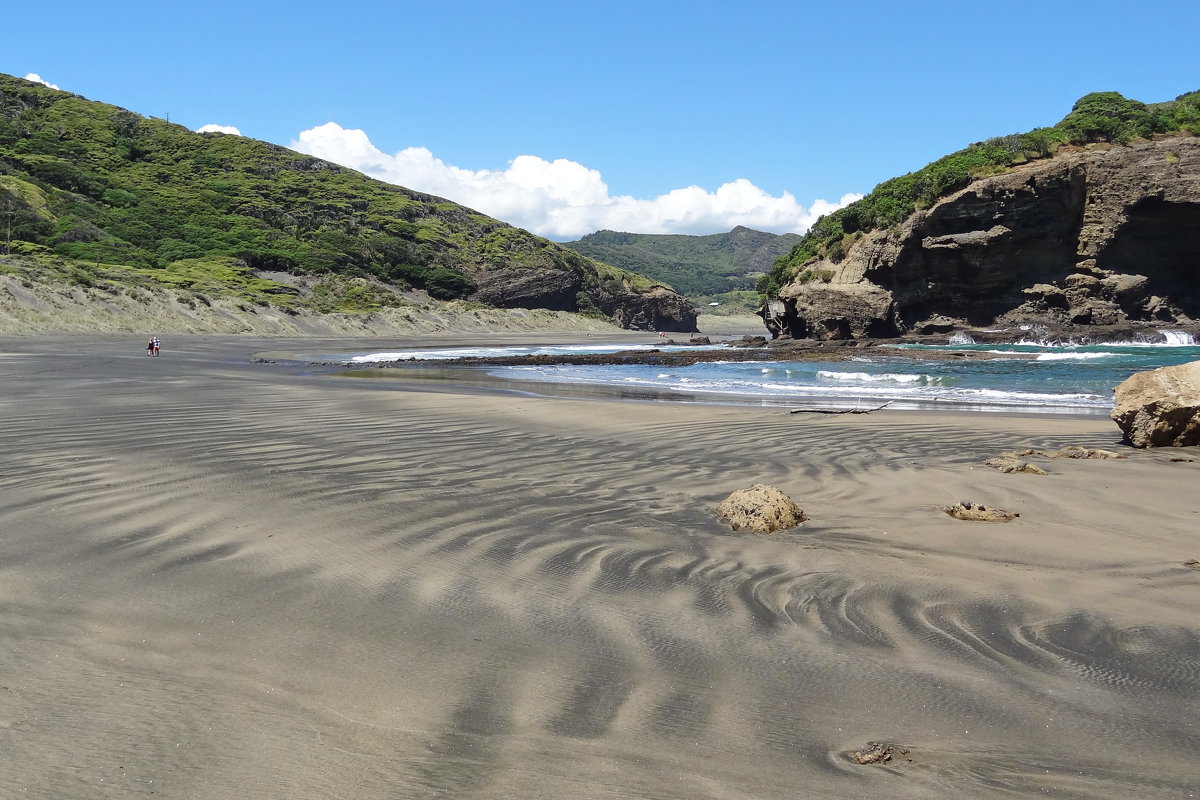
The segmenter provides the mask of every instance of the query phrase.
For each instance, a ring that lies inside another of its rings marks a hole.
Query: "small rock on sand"
[[[748,488],[735,491],[716,508],[717,515],[728,520],[735,531],[749,530],[761,533],[768,533],[796,526],[807,518],[793,500],[776,487],[760,484],[756,484]]]
[[[1183,563],[1183,566],[1196,570],[1200,570],[1200,560],[1192,559]]]
[[[1076,446],[1068,446],[1057,450],[1050,451],[1035,449],[1028,449],[1016,452],[1003,453],[984,462],[988,466],[1005,473],[1023,472],[1032,474],[1047,475],[1047,471],[1026,461],[1025,457],[1039,457],[1055,459],[1122,459],[1127,457],[1114,451]]]
[[[941,509],[947,514],[957,519],[969,521],[1000,522],[1008,522],[1018,517],[1019,513],[989,507],[968,501],[962,501],[949,506],[945,506]]]
[[[1055,459],[1124,459],[1125,455],[1112,451],[1095,448],[1086,448],[1079,446],[1068,446],[1057,450],[1049,451],[1030,449],[1011,454],[1003,454],[1017,457],[1026,456],[1038,456]]]
[[[1000,456],[989,459],[985,462],[986,465],[1005,473],[1023,472],[1033,474],[1044,475],[1048,474],[1047,471],[1026,461],[1020,459],[1013,454],[1003,454]]]
[[[888,763],[897,755],[903,755],[909,753],[907,749],[898,747],[894,745],[877,742],[869,742],[861,748],[848,754],[851,760],[863,765]]]

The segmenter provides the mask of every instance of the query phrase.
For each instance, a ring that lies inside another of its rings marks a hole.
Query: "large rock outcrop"
[[[1123,431],[1128,441],[1136,447],[1181,446],[1200,445],[1200,360],[1181,365],[1171,366],[1134,374],[1115,388],[1115,406],[1110,416]]]
[[[683,332],[697,331],[697,311],[692,302],[672,289],[632,274],[613,271],[586,259],[575,256],[561,264],[538,267],[503,267],[477,271],[474,275],[478,287],[470,299],[503,308],[540,308],[558,311],[580,311],[589,309],[602,313],[615,324],[626,329]]]
[[[984,326],[1027,321],[1052,325],[1115,325],[1134,320],[1186,323],[1200,318],[1200,188],[1200,138],[1172,137],[1126,145],[1097,145],[1011,168],[1007,173],[979,179],[894,228],[866,233],[850,245],[842,260],[816,259],[804,265],[763,316],[773,333],[798,338],[886,337],[961,325]]]
[[[642,291],[624,289],[600,296],[598,306],[613,322],[621,327],[634,330],[648,330],[689,333],[697,331],[697,311],[689,300],[670,289],[658,286]]]

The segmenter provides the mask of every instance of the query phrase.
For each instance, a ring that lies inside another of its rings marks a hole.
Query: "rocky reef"
[[[568,260],[563,266],[540,268],[516,267],[481,271],[475,276],[479,288],[470,299],[500,308],[536,308],[560,311],[582,311],[580,299],[620,327],[633,330],[689,332],[697,331],[697,310],[690,300],[662,284],[637,285],[635,276],[610,277],[606,280],[596,280],[593,272]]]
[[[768,328],[776,337],[839,339],[937,333],[968,327],[1040,325],[1058,329],[1135,323],[1187,325],[1200,318],[1200,160],[1200,137],[1173,136],[1126,145],[1102,144],[1061,150],[1053,157],[1015,166],[1002,174],[979,178],[894,227],[860,234],[837,258],[813,258],[761,311]]]

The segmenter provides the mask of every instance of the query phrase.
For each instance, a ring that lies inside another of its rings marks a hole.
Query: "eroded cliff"
[[[1068,150],[1053,157],[1013,167],[1004,174],[981,178],[891,228],[861,234],[839,257],[816,258],[806,264],[763,311],[772,333],[797,338],[843,338],[884,337],[945,330],[958,326],[986,326],[1023,323],[1061,326],[1122,324],[1133,321],[1187,323],[1200,318],[1200,138],[1175,136],[1123,145],[1104,144]]]

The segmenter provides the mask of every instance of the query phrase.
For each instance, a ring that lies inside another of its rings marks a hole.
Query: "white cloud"
[[[681,233],[704,234],[726,231],[738,225],[777,233],[805,231],[819,217],[862,197],[851,193],[834,202],[817,200],[806,209],[789,192],[774,197],[745,179],[731,181],[710,192],[696,185],[678,189],[648,200],[625,195],[611,195],[599,172],[567,159],[546,160],[534,155],[517,155],[504,170],[470,170],[446,164],[425,147],[408,147],[390,156],[376,148],[363,130],[347,129],[331,122],[302,132],[290,148],[349,167],[385,181],[446,198],[549,238],[570,239],[601,229],[646,233]]]
[[[60,90],[60,87],[45,80],[35,73],[30,73],[24,76],[24,80],[35,82],[56,90]]]
[[[196,129],[196,132],[203,133],[207,133],[212,132],[233,135],[241,135],[240,130],[233,126],[228,126],[213,124],[206,124]]]

